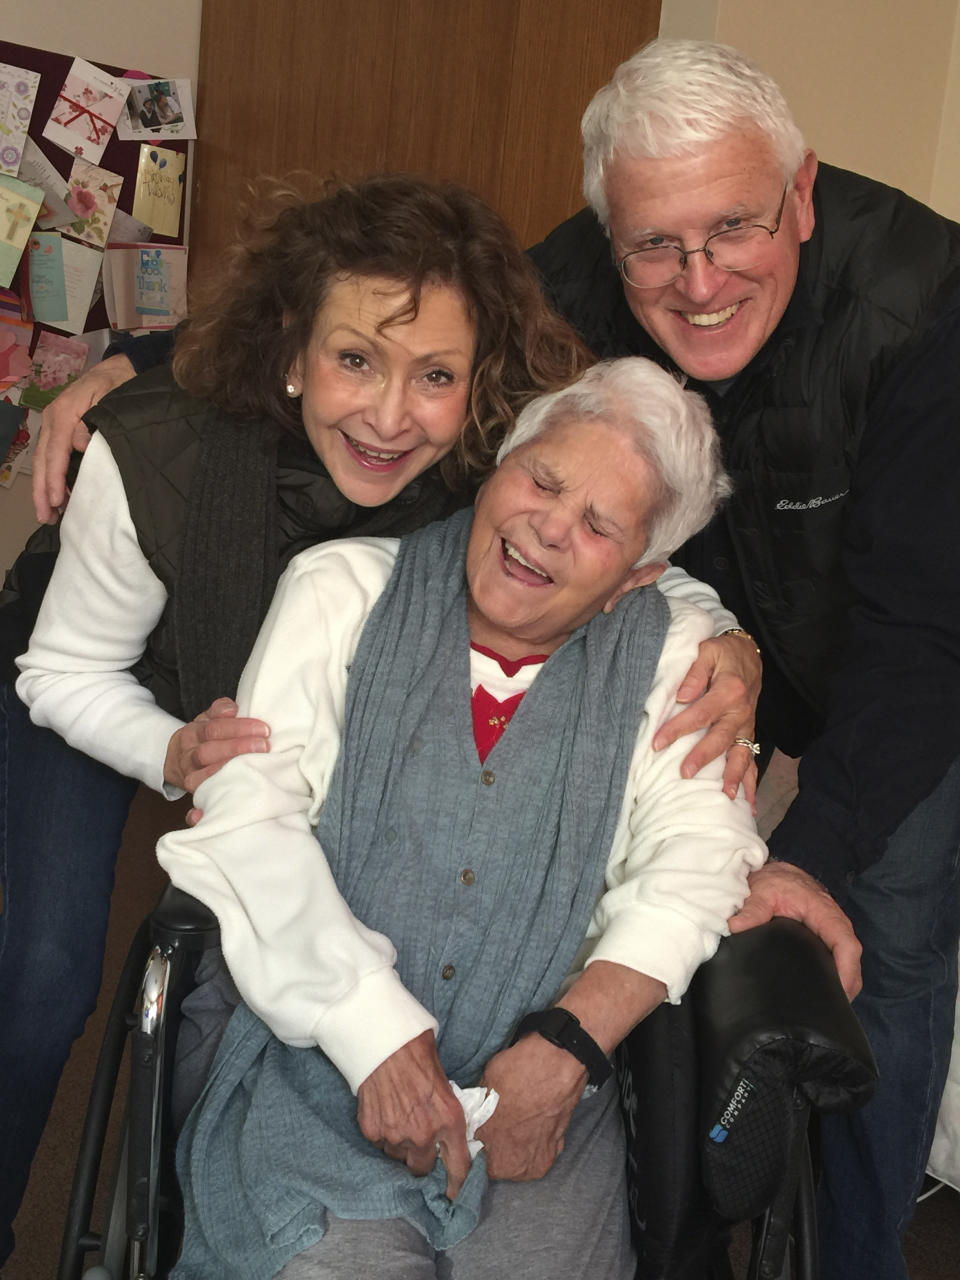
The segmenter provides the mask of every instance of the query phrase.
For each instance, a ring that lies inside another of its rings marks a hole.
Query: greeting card
[[[12,176],[18,176],[25,141],[33,109],[40,73],[0,63],[0,172]]]
[[[30,382],[20,396],[20,403],[34,409],[42,409],[53,400],[60,391],[82,373],[86,365],[89,352],[87,345],[80,341],[42,330],[33,356]]]
[[[67,223],[73,216],[65,201],[66,181],[36,143],[29,136],[25,141],[19,177],[43,190],[43,202],[36,221],[37,226],[44,230]]]
[[[0,391],[6,390],[28,374],[31,368],[29,348],[34,326],[21,318],[2,311],[0,315]]]
[[[193,140],[197,137],[190,80],[172,80],[130,81],[130,90],[125,109],[118,120],[117,133],[120,140],[131,141],[155,140],[177,137]]]
[[[43,190],[0,173],[0,287],[7,288],[10,284],[26,245],[43,200]]]
[[[67,316],[66,286],[64,270],[62,237],[56,232],[37,232],[30,237],[27,267],[27,305],[33,319],[41,323],[56,324]]]
[[[35,232],[30,239],[27,303],[34,319],[73,335],[83,332],[87,315],[93,302],[100,274],[103,255],[97,250],[54,232]]]
[[[182,153],[142,143],[140,154],[132,215],[152,227],[155,235],[174,237],[178,235],[186,156]]]
[[[106,245],[123,182],[122,176],[98,167],[81,158],[74,162],[68,184],[66,202],[69,212],[67,222],[58,225],[83,240],[102,248]]]
[[[186,314],[187,248],[179,245],[116,244],[111,242],[105,251],[103,268],[104,298],[108,318],[114,329],[161,329],[174,327]]]
[[[142,244],[150,241],[152,237],[152,228],[120,209],[115,210],[110,232],[110,244]]]
[[[76,57],[58,96],[53,112],[43,131],[43,136],[70,153],[93,162],[99,161],[123,110],[128,88],[125,82],[112,78],[99,68]]]

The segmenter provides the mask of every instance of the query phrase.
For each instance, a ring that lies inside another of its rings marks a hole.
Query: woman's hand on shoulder
[[[738,739],[753,741],[756,707],[761,685],[762,663],[753,639],[744,633],[735,632],[708,638],[700,644],[697,658],[679,686],[677,701],[688,705],[660,728],[653,741],[655,750],[661,750],[685,735],[703,729],[708,730],[684,759],[681,769],[684,778],[692,777],[709,762],[727,753],[723,781],[724,792],[733,799],[742,782],[748,803],[755,804],[757,773],[754,756],[749,748],[738,743]]]
[[[59,393],[43,412],[41,430],[32,464],[32,491],[36,517],[42,523],[55,523],[67,497],[66,474],[71,452],[75,449],[84,452],[91,436],[82,420],[83,414],[107,394],[133,377],[136,372],[126,356],[117,355],[108,358],[89,370]]]
[[[226,761],[241,754],[265,752],[269,750],[269,726],[260,720],[237,717],[237,704],[231,698],[221,698],[214,701],[209,708],[174,733],[168,744],[164,767],[164,781],[192,794],[202,781],[216,773]],[[188,821],[191,826],[200,817],[200,811],[191,810]]]
[[[463,1108],[451,1089],[438,1057],[434,1032],[427,1030],[392,1054],[361,1083],[358,1090],[358,1123],[365,1137],[389,1156],[402,1162],[417,1176],[424,1176],[432,1170],[438,1155],[442,1157],[448,1178],[446,1194],[452,1200],[457,1195],[470,1167]]]

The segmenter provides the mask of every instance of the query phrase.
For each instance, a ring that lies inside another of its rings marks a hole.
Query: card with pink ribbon
[[[123,81],[114,79],[98,67],[76,57],[58,96],[52,113],[43,131],[43,136],[70,153],[93,163],[99,162],[123,110],[129,86]]]

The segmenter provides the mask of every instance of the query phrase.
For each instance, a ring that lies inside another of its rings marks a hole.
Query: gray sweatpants
[[[633,1280],[636,1263],[629,1236],[623,1130],[615,1084],[611,1081],[595,1096],[580,1103],[571,1122],[562,1154],[545,1178],[531,1182],[492,1182],[487,1190],[480,1223],[464,1241],[446,1252],[434,1251],[418,1231],[403,1220],[347,1220],[328,1215],[328,1229],[322,1240],[290,1261],[275,1280],[451,1280],[502,1280],[511,1274],[531,1280]]]

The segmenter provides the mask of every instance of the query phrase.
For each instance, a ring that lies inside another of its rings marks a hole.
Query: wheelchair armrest
[[[168,883],[150,917],[151,935],[160,945],[169,944],[183,946],[192,951],[203,949],[217,945],[219,941],[219,925],[216,916],[201,901]]]
[[[756,1216],[784,1176],[784,1163],[798,1127],[805,1124],[806,1105],[828,1112],[862,1106],[874,1092],[878,1073],[869,1045],[840,984],[829,949],[800,923],[783,918],[722,941],[715,957],[700,968],[691,986],[700,1056],[702,1169],[711,1198],[721,1215],[733,1219]]]

